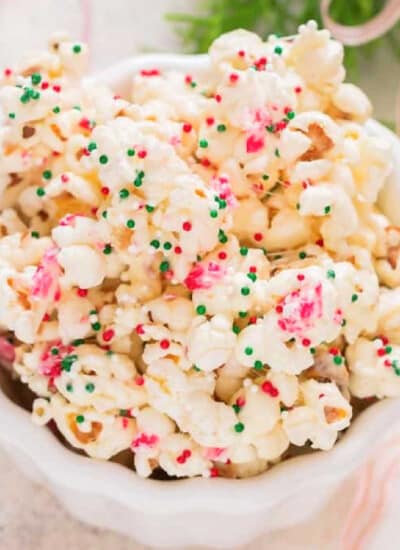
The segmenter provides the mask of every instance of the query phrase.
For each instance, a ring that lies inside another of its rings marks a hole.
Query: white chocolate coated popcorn
[[[130,97],[117,97],[112,90],[82,79],[87,61],[87,47],[59,33],[50,42],[49,51],[26,59],[20,66],[6,70],[0,86],[1,129],[0,134],[0,329],[15,348],[14,373],[34,392],[33,420],[42,426],[52,420],[68,443],[92,457],[122,461],[143,477],[245,477],[261,473],[305,445],[328,451],[351,422],[353,399],[400,395],[400,296],[400,229],[392,225],[375,204],[392,164],[390,146],[381,138],[371,136],[364,125],[371,112],[369,100],[359,88],[344,81],[343,47],[310,21],[291,38],[272,36],[265,42],[249,31],[237,30],[219,37],[210,48],[210,64],[205,72],[183,72],[147,67],[133,77]]]

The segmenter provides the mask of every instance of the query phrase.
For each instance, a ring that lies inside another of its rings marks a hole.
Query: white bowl
[[[291,526],[306,519],[319,509],[347,477],[358,468],[382,441],[393,422],[400,414],[400,399],[388,399],[373,405],[359,416],[332,451],[319,452],[291,459],[276,466],[258,477],[243,480],[213,479],[192,479],[166,482],[142,479],[133,472],[117,464],[90,459],[74,453],[62,445],[50,431],[36,426],[31,421],[29,413],[16,405],[0,390],[0,443],[27,475],[48,485],[73,516],[96,526],[112,529],[150,546],[177,548],[199,545],[215,548],[232,548],[246,543],[266,532]],[[206,56],[150,55],[125,61],[95,77],[96,81],[109,84],[119,93],[126,94],[132,74],[145,67],[154,67],[183,70],[193,73],[207,69],[208,61]],[[393,144],[394,158],[394,170],[386,185],[381,202],[385,210],[395,222],[399,222],[398,203],[400,196],[400,143],[395,135],[375,121],[369,121],[368,126],[371,133],[384,136]]]

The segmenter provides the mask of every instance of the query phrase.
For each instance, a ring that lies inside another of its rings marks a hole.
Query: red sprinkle
[[[264,139],[261,135],[261,137],[254,136],[256,135],[252,135],[247,138],[246,145],[246,152],[249,153],[253,153],[257,152],[264,147]]]
[[[244,398],[242,397],[238,397],[236,400],[236,405],[241,408],[242,408],[245,406],[245,402],[246,403]]]
[[[255,233],[254,235],[254,239],[259,242],[260,241],[263,239],[263,234],[261,233]]]
[[[185,221],[182,225],[182,229],[185,231],[191,231],[192,227],[192,226],[191,222],[187,221]]]
[[[108,329],[103,332],[102,337],[104,341],[108,342],[114,337],[115,333],[113,329]]]
[[[182,248],[180,246],[176,246],[174,249],[175,254],[179,255],[180,254],[182,253]]]
[[[220,103],[222,100],[222,96],[219,94],[217,94],[214,96],[217,103]]]
[[[79,126],[84,129],[86,130],[90,130],[91,128],[91,123],[89,119],[85,117],[83,117],[79,122]]]
[[[213,125],[215,121],[214,117],[207,117],[206,120],[207,125],[209,126]]]
[[[257,317],[255,316],[251,316],[249,319],[249,324],[256,324],[257,320]]]
[[[52,89],[57,93],[59,93],[61,90],[61,86],[59,85],[53,85]]]
[[[235,73],[231,73],[233,74],[230,74],[229,79],[231,83],[236,83],[238,81],[239,77],[239,75]]]
[[[245,55],[245,51],[243,50],[239,50],[238,52],[238,56],[240,57],[244,57]]]
[[[297,276],[297,280],[299,281],[303,281],[305,277],[303,274],[298,274]]]
[[[63,174],[62,173],[61,178],[62,183],[67,183],[69,181],[69,177],[65,174]]]
[[[186,75],[185,77],[185,81],[188,85],[189,84],[192,82],[192,76],[190,75]]]
[[[185,133],[190,133],[192,129],[192,125],[189,123],[184,123],[182,128]]]
[[[142,159],[144,159],[147,155],[147,151],[143,150],[142,150],[138,152],[138,157]]]
[[[302,345],[305,347],[307,347],[311,345],[311,343],[310,339],[306,338],[305,337],[302,341]]]
[[[250,266],[249,268],[249,272],[254,273],[258,270],[257,269],[256,266]]]
[[[269,381],[265,381],[261,386],[262,391],[272,397],[277,397],[279,394],[279,390]]]
[[[108,195],[110,191],[110,189],[109,188],[104,186],[104,187],[101,188],[101,193],[104,195]]]
[[[139,335],[143,335],[145,332],[143,325],[144,324],[138,324],[135,328],[135,332]]]
[[[78,288],[77,291],[77,295],[82,298],[87,296],[88,292],[88,291],[89,290],[85,289]]]
[[[283,311],[283,307],[281,305],[277,305],[275,308],[276,313],[281,314]]]
[[[143,386],[145,382],[145,380],[143,376],[137,376],[135,379],[135,381],[136,385],[141,386]]]
[[[161,349],[167,350],[170,346],[170,344],[169,340],[165,339],[164,339],[160,341],[160,345]]]
[[[329,349],[329,353],[334,356],[339,355],[339,351],[338,348],[335,348],[333,347]]]
[[[144,69],[140,71],[141,76],[148,77],[154,76],[158,76],[160,75],[160,71],[157,69],[152,69],[146,70]]]
[[[210,477],[213,478],[218,477],[219,475],[218,469],[216,467],[212,467],[212,469],[211,467],[209,471],[210,473]]]
[[[44,90],[45,90],[49,87],[49,83],[45,81],[44,80],[41,84],[41,89]]]
[[[384,356],[385,354],[386,356],[386,350],[383,348],[379,348],[377,351],[377,355],[380,357]]]
[[[224,251],[220,251],[218,254],[218,258],[222,260],[225,260],[227,257],[227,253]]]
[[[380,336],[380,338],[382,342],[383,345],[385,346],[389,344],[389,340],[388,338],[384,336]]]
[[[390,359],[386,359],[384,362],[384,365],[388,367],[391,367],[392,365],[392,363]]]
[[[10,77],[12,73],[12,70],[10,68],[6,68],[4,71],[4,76],[6,77]]]
[[[315,243],[317,245],[321,247],[325,246],[324,245],[324,242],[322,238],[318,239]]]
[[[295,93],[298,94],[302,92],[302,87],[298,86],[297,85],[294,89]]]

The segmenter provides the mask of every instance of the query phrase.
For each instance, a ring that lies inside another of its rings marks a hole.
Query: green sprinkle
[[[302,251],[298,254],[299,259],[303,260],[303,258],[304,260],[307,256],[306,252]]]
[[[31,79],[32,85],[39,85],[42,80],[42,78],[40,74],[38,73],[34,73],[31,75]]]
[[[274,152],[275,156],[278,158],[280,158],[280,152],[278,148],[276,148]]]
[[[195,372],[199,372],[202,370],[200,368],[195,365],[193,365],[193,370],[197,371]]]
[[[246,247],[241,247],[240,250],[240,254],[243,256],[247,256],[248,252],[248,248]]]
[[[264,128],[268,131],[268,132],[273,133],[275,129],[274,125],[269,125]]]
[[[346,326],[347,322],[346,319],[343,319],[341,323],[342,328],[343,327]]]
[[[218,239],[221,244],[225,244],[228,240],[228,238],[222,229],[220,229],[218,233]]]
[[[327,277],[330,279],[335,279],[336,274],[334,270],[331,269],[327,271]]]
[[[61,110],[59,106],[57,106],[53,108],[52,111],[52,112],[56,114],[60,113]]]
[[[326,215],[330,213],[331,209],[331,206],[326,206],[324,209],[324,214],[326,214]]]
[[[247,277],[253,282],[255,282],[257,279],[257,275],[255,273],[249,272],[248,274],[247,272]]]
[[[334,364],[339,365],[341,365],[343,361],[343,358],[339,355],[337,355],[333,357],[333,360]]]
[[[155,207],[150,205],[146,205],[145,208],[148,213],[152,213],[155,209]]]
[[[296,209],[299,210],[300,210],[300,203],[296,203]]]
[[[110,244],[106,244],[103,249],[103,253],[106,255],[108,255],[112,253],[112,246]]]
[[[103,154],[101,156],[100,154],[99,160],[100,164],[103,164],[104,165],[108,163],[108,159],[107,155]]]
[[[234,324],[232,327],[232,331],[236,334],[239,334],[241,329],[240,328],[240,327]]]
[[[52,177],[52,172],[49,170],[45,170],[42,174],[43,179],[48,180],[50,180]]]
[[[210,213],[210,217],[213,218],[217,218],[218,216],[218,211],[216,210],[211,210]]]
[[[126,199],[130,194],[128,189],[124,188],[119,191],[119,197],[122,199]]]
[[[135,226],[135,221],[132,219],[128,219],[126,223],[126,225],[129,229],[133,229]]]
[[[295,112],[293,111],[289,111],[286,116],[287,116],[288,119],[291,120],[295,118]]]
[[[358,300],[358,296],[356,293],[352,295],[351,298],[351,302],[353,303],[357,301]]]
[[[219,201],[219,208],[221,209],[225,209],[227,205],[227,202],[225,200],[221,199]]]
[[[111,356],[115,353],[111,350],[107,350],[105,354],[107,356]]]
[[[72,48],[73,53],[78,54],[80,53],[82,48],[81,49],[81,45],[77,44],[75,44]]]
[[[78,424],[82,424],[85,420],[85,417],[83,415],[80,415],[76,416],[76,421]]]
[[[73,392],[73,385],[72,383],[68,383],[67,385],[66,383],[66,391],[70,393]]]
[[[250,288],[248,287],[242,287],[241,290],[241,294],[244,296],[248,296],[250,293]]]
[[[37,196],[42,197],[45,195],[45,189],[41,187],[38,187],[36,191]]]
[[[107,219],[108,213],[107,209],[106,211],[105,209],[102,213],[102,217],[105,219]]]
[[[263,367],[263,362],[259,360],[256,360],[253,365],[256,370],[261,370]]]
[[[235,413],[238,414],[240,412],[241,408],[239,405],[235,404],[233,405],[232,406],[232,407]]]
[[[39,232],[37,231],[32,231],[31,233],[31,237],[38,239],[40,236]]]
[[[172,247],[172,243],[171,243],[168,241],[167,241],[163,244],[163,248],[166,250],[170,250]]]
[[[127,150],[127,154],[130,158],[131,157],[135,156],[135,150],[133,149],[129,149]]]
[[[234,429],[237,433],[240,433],[244,431],[245,427],[243,423],[239,422],[240,423],[235,424]]]
[[[247,347],[244,349],[244,353],[248,356],[252,355],[254,351],[252,347]]]
[[[143,183],[143,179],[145,174],[143,171],[139,171],[134,181],[134,186],[136,187],[140,187]]]
[[[239,317],[241,318],[245,318],[248,314],[248,312],[246,311],[240,311],[239,313]]]
[[[169,270],[170,265],[168,261],[166,260],[165,260],[161,262],[159,266],[159,270],[163,273],[164,273]]]
[[[193,81],[191,81],[190,84],[191,87],[194,88],[197,86],[197,83]]]
[[[30,100],[30,94],[26,92],[25,92],[21,95],[20,100],[20,102],[24,104],[28,103]]]
[[[59,349],[57,348],[52,348],[51,350],[51,354],[54,355],[58,355],[59,353]]]
[[[392,347],[390,346],[386,346],[385,349],[386,353],[389,354],[392,352]]]
[[[8,115],[9,118],[11,119],[15,119],[15,115],[16,116],[14,112],[10,112]]]
[[[76,339],[72,341],[72,345],[76,347],[77,347],[84,344],[85,343],[84,339]]]
[[[207,148],[208,146],[208,141],[204,139],[201,139],[199,142],[199,147],[202,148]]]
[[[274,48],[274,52],[279,55],[281,55],[283,51],[283,48],[281,46],[277,46]]]
[[[155,239],[151,241],[150,244],[153,248],[158,249],[160,246],[160,241],[159,241]]]
[[[218,124],[217,127],[217,131],[220,132],[225,132],[226,130],[226,125],[224,124]]]
[[[119,412],[119,416],[124,417],[130,417],[130,414],[128,409],[120,409]]]
[[[69,372],[70,372],[72,365],[78,358],[78,356],[76,355],[68,355],[64,357],[61,362],[61,367],[64,371]]]
[[[310,347],[309,350],[312,355],[314,355],[316,353],[316,349],[314,347]]]
[[[95,389],[95,385],[93,383],[90,383],[86,384],[85,388],[88,393],[93,393]]]
[[[79,105],[75,105],[74,107],[73,105],[73,109],[79,111],[81,111],[81,107]]]
[[[97,144],[94,142],[90,142],[87,147],[88,151],[90,152],[96,149],[97,149]]]
[[[99,331],[101,327],[101,324],[98,322],[96,322],[91,325],[91,326],[94,331]]]
[[[198,315],[204,315],[206,312],[206,307],[203,305],[199,305],[198,307],[197,305],[196,311]]]
[[[263,180],[265,181],[269,179],[269,175],[265,174],[263,174],[262,177]]]

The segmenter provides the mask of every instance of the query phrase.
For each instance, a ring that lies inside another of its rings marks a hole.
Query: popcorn
[[[353,399],[399,395],[399,233],[375,204],[392,164],[391,149],[384,139],[369,135],[364,122],[370,115],[370,103],[361,90],[344,81],[343,47],[310,21],[291,39],[272,36],[265,42],[245,30],[232,31],[218,38],[210,48],[210,67],[192,74],[147,67],[133,77],[131,91],[124,100],[99,83],[84,78],[88,47],[60,33],[51,39],[48,51],[25,59],[1,85],[0,176],[0,324],[5,353],[17,376],[35,395],[32,417],[40,426],[52,421],[71,446],[99,459],[112,460],[119,452],[132,453],[135,472],[144,478],[164,472],[169,477],[245,477],[261,473],[286,457],[289,445],[329,450],[351,422]]]

